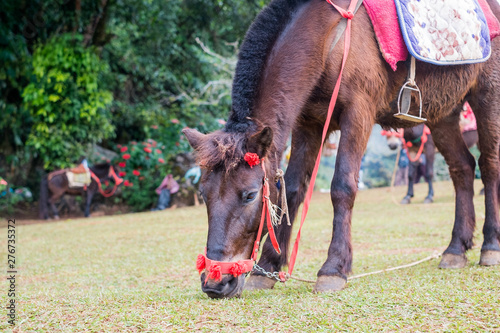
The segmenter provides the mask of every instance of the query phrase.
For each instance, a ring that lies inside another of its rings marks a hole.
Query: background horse
[[[339,76],[344,50],[342,43],[334,45],[341,25],[346,23],[350,15],[342,15],[325,0],[274,0],[258,16],[250,28],[241,46],[232,89],[232,111],[224,129],[205,135],[189,128],[183,131],[196,151],[200,165],[204,170],[200,190],[207,205],[208,231],[205,258],[222,263],[253,259],[254,243],[258,236],[262,211],[267,199],[277,204],[281,197],[277,186],[262,187],[276,175],[288,135],[292,133],[291,157],[285,176],[287,202],[291,222],[295,219],[300,205],[304,200],[322,142],[322,131],[333,90]],[[462,105],[467,100],[476,114],[481,155],[479,162],[485,190],[486,209],[480,265],[495,265],[500,263],[499,185],[500,117],[500,38],[492,40],[492,54],[488,61],[472,65],[440,66],[416,61],[416,80],[422,92],[423,114],[432,133],[435,144],[447,162],[456,192],[455,220],[450,244],[443,254],[439,268],[463,268],[467,262],[465,254],[473,245],[475,222],[473,191],[475,160],[462,139],[459,126],[459,118]],[[414,123],[396,118],[398,92],[407,79],[407,67],[401,64],[394,72],[382,57],[371,22],[365,9],[362,5],[352,19],[350,52],[346,60],[339,93],[327,131],[341,130],[341,134],[331,192],[333,211],[332,237],[327,258],[319,271],[314,291],[325,292],[340,290],[345,286],[352,266],[351,223],[361,161],[373,126],[378,122],[384,129],[413,127]],[[257,271],[253,272],[246,284],[248,289],[272,288],[277,280],[273,278],[288,261],[291,226],[285,222],[275,228],[280,251],[276,251],[269,236],[264,244]],[[243,274],[223,274],[219,265],[210,265],[210,270],[201,273],[201,288],[210,298],[232,297],[240,295],[245,282]],[[500,4],[495,0],[488,0],[489,4],[496,16],[500,18]],[[410,114],[418,114],[418,106],[413,103]],[[350,4],[346,1],[335,1],[345,9]],[[256,154],[257,158],[243,159],[248,153]]]
[[[75,188],[70,188],[66,172],[61,172],[66,170],[60,170],[49,173],[47,176],[42,177],[40,193],[39,212],[39,217],[46,220],[49,216],[48,211],[48,205],[50,205],[55,219],[59,218],[58,210],[55,203],[65,194],[78,195],[83,195],[86,193],[85,217],[90,216],[90,204],[95,193],[100,191],[100,184],[93,178],[91,178],[91,182],[85,190],[83,187]],[[111,180],[115,182],[115,186],[113,193],[117,186],[121,184],[123,180],[117,176],[117,172],[114,167],[108,163],[103,163],[89,167],[90,171],[94,173],[101,183]]]
[[[428,185],[428,194],[423,203],[432,203],[434,193],[432,184],[433,180],[435,155],[436,148],[431,134],[427,134],[425,140],[421,139],[424,137],[424,124],[410,128],[403,129],[402,135],[408,151],[411,157],[408,168],[408,190],[406,196],[402,199],[401,204],[409,204],[414,195],[413,185],[418,182],[420,169],[423,169],[423,175]],[[383,131],[383,135],[387,137],[387,144],[392,151],[401,147],[402,142],[401,137],[398,132],[390,131]],[[461,133],[468,149],[477,144],[478,138],[477,130],[473,130]],[[423,158],[420,157],[418,152],[422,144],[424,144],[421,154]]]

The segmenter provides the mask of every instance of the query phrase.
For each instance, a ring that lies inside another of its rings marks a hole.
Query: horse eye
[[[255,192],[245,192],[243,198],[246,204],[254,200],[257,196],[258,191],[253,191]]]

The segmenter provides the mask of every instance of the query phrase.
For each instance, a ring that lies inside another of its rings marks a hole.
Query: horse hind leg
[[[477,109],[478,114],[477,118],[479,137],[479,146],[481,154],[478,161],[481,172],[481,177],[484,185],[485,211],[485,221],[483,229],[484,240],[481,250],[481,254],[479,264],[486,266],[496,265],[500,264],[500,222],[499,215],[500,193],[500,125],[499,121],[500,117],[500,112],[497,111],[486,114],[486,110]],[[500,102],[498,97],[496,99],[497,103]],[[489,101],[494,102],[495,98]]]
[[[450,117],[432,126],[432,136],[435,144],[447,162],[456,193],[455,204],[455,218],[451,241],[444,253],[441,261],[439,265],[440,268],[462,268],[466,266],[467,262],[465,252],[473,247],[473,234],[475,226],[475,215],[473,201],[473,187],[475,164],[475,160],[465,144],[461,135],[457,119]]]
[[[414,185],[416,177],[418,165],[418,162],[410,162],[408,166],[408,187],[406,196],[402,199],[400,203],[405,205],[411,203],[411,198],[413,198],[414,194]]]
[[[308,127],[304,125],[300,124],[294,130],[292,134],[292,150],[290,160],[286,171],[285,178],[287,202],[289,211],[289,217],[292,225],[297,214],[299,207],[304,200],[314,166],[315,160],[321,144],[321,138],[316,134],[322,129],[318,127],[316,131],[311,130],[312,125]],[[281,250],[281,255],[277,255],[268,237],[264,244],[261,257],[258,263],[258,265],[268,272],[277,272],[287,263],[292,227],[287,225],[286,221],[282,221],[281,225],[278,225],[276,234]],[[278,280],[266,277],[263,272],[253,272],[248,280],[245,284],[245,290],[272,289]]]
[[[425,169],[425,178],[428,185],[428,196],[424,199],[424,203],[428,204],[433,202],[433,198],[434,194],[433,185],[434,163],[435,157],[435,146],[431,136],[429,136],[428,142],[426,142],[424,147],[425,151],[426,162]]]

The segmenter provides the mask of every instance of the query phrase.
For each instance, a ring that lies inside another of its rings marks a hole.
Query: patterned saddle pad
[[[491,54],[490,34],[485,16],[477,0],[395,0],[401,31],[409,52],[418,60],[439,65],[451,65],[476,63],[486,61]]]
[[[86,172],[82,173],[75,173],[70,171],[66,171],[66,175],[68,180],[68,186],[71,188],[82,188],[91,184],[91,175],[89,171],[87,170]]]

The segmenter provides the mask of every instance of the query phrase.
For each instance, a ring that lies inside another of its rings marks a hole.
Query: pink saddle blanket
[[[408,56],[408,51],[401,32],[398,20],[396,8],[394,0],[363,0],[363,3],[372,22],[381,52],[384,58],[394,71],[397,69],[397,62],[406,60]],[[491,40],[497,36],[500,35],[500,23],[491,10],[486,0],[478,0],[487,21]]]

